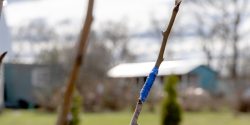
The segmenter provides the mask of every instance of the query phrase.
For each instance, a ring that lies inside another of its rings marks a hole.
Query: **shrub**
[[[82,98],[78,92],[79,91],[75,90],[73,97],[71,109],[70,114],[71,112],[71,118],[69,124],[70,125],[79,125],[80,123],[81,105],[82,107]]]
[[[161,124],[164,125],[179,125],[181,121],[182,117],[182,113],[180,105],[177,100],[177,95],[176,86],[178,82],[178,78],[175,76],[170,76],[167,78],[165,78],[164,83],[164,91],[166,92],[167,96],[164,100],[162,108],[162,120]]]

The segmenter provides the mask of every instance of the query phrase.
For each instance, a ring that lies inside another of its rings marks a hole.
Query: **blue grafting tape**
[[[151,72],[147,78],[147,79],[143,87],[140,92],[140,98],[139,99],[143,102],[145,102],[148,95],[153,84],[158,73],[158,67],[154,67]]]

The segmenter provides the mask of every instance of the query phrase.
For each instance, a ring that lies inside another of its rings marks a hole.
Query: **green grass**
[[[211,112],[201,112],[199,113],[185,113],[184,115],[184,119],[182,125],[249,125],[250,121],[250,115],[240,115],[236,117],[231,113],[229,112],[219,112],[215,113]],[[56,114],[51,114],[37,111],[29,110],[6,110],[0,114],[0,124],[3,125],[54,125],[56,118]],[[116,113],[91,113],[83,114],[82,116],[82,120],[81,125],[128,125],[132,114],[131,113],[123,112],[120,112]],[[159,125],[159,119],[160,121],[159,114],[157,113],[142,113],[140,117],[139,122],[141,125]]]

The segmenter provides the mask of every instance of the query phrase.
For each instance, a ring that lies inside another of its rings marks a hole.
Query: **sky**
[[[93,28],[97,30],[103,22],[110,21],[116,22],[125,21],[129,28],[130,32],[136,34],[141,33],[147,31],[151,28],[151,24],[152,18],[159,20],[163,22],[160,27],[164,30],[168,21],[174,4],[174,0],[95,0],[94,15],[94,19]],[[21,2],[10,2],[5,6],[4,10],[4,14],[6,18],[7,25],[10,27],[15,27],[23,25],[34,19],[44,19],[52,26],[57,24],[63,20],[70,19],[74,24],[73,30],[79,33],[83,20],[85,16],[87,0],[25,0]],[[196,38],[192,37],[188,37],[184,39],[174,38],[176,39],[171,39],[167,46],[167,50],[169,48],[176,52],[175,58],[196,58],[205,57],[201,51],[201,44]],[[148,37],[140,38],[136,37],[131,40],[132,41],[129,47],[133,52],[135,54],[139,55],[139,60],[155,60],[160,44],[161,39],[147,38]],[[174,29],[178,29],[180,25],[185,27],[181,29],[188,32],[195,28],[191,25],[187,25],[187,22],[196,22],[189,14],[189,10],[196,7],[188,5],[184,1],[181,6],[179,13],[176,20],[177,25],[174,26]],[[199,11],[208,13],[206,14],[216,15],[216,13],[208,8]],[[246,23],[242,27],[243,30],[248,29],[249,25],[246,20]],[[214,47],[218,50],[221,50],[221,45]],[[241,45],[243,47],[250,44],[245,42],[246,43]],[[30,49],[26,49],[26,53],[30,53]],[[27,42],[24,46],[29,46]],[[14,49],[18,50],[18,47],[14,47]],[[39,46],[35,48],[39,48]]]
[[[150,17],[159,18],[166,18],[171,10],[169,6],[172,2],[169,0],[96,0],[95,4],[94,13],[95,22],[94,23],[94,27],[96,28],[100,22],[108,21],[112,20],[113,21],[120,21],[124,19],[128,21],[130,27],[136,27],[137,30],[142,30],[148,26],[149,24]],[[6,18],[7,16],[7,21],[10,26],[14,26],[26,23],[30,20],[37,18],[43,18],[52,24],[58,23],[60,20],[69,19],[75,20],[77,22],[81,22],[85,14],[87,1],[85,0],[33,0],[21,2],[12,3],[8,4],[5,8]],[[167,16],[161,16],[165,14]]]
[[[111,21],[116,22],[125,22],[129,28],[131,33],[135,34],[147,31],[151,28],[150,24],[153,18],[157,20],[168,20],[170,14],[172,10],[170,6],[174,4],[174,1],[166,0],[96,0],[94,8],[94,19],[93,28],[98,29],[103,22]],[[52,26],[57,24],[63,20],[70,20],[74,23],[75,27],[73,29],[78,33],[82,24],[86,10],[87,0],[27,0],[22,2],[10,2],[5,6],[4,11],[4,15],[6,16],[6,20],[9,27],[17,27],[26,24],[32,20],[37,19],[43,19],[47,21]],[[145,41],[144,40],[134,39],[134,43],[130,44],[130,47],[134,54],[141,55],[143,56],[144,60],[152,60],[152,59],[159,47],[159,42],[155,42],[155,39],[149,39]],[[25,43],[20,47],[19,43],[15,43],[12,48],[16,51],[23,51],[24,55],[28,55],[32,50],[29,43]],[[132,49],[135,47],[141,49]],[[151,46],[149,49],[149,45]],[[159,41],[159,39],[156,40]]]

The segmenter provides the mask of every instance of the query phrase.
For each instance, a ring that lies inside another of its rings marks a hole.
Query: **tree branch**
[[[1,54],[0,59],[0,66],[1,64],[3,59],[7,53],[8,52],[3,52],[5,53]]]
[[[172,12],[172,15],[166,31],[162,33],[163,37],[163,38],[159,54],[157,60],[155,64],[155,66],[152,71],[149,75],[140,93],[140,97],[137,103],[136,108],[133,115],[132,119],[130,123],[130,125],[138,125],[137,122],[139,116],[142,109],[143,102],[145,101],[152,86],[156,76],[157,76],[158,70],[161,64],[164,59],[163,57],[165,49],[167,42],[169,36],[173,25],[177,14],[179,9],[179,7],[182,1],[180,0],[176,0],[175,2],[175,6]]]
[[[176,0],[175,2],[175,6],[172,12],[172,15],[166,31],[162,33],[163,37],[163,38],[159,54],[157,60],[155,64],[155,66],[159,68],[160,65],[164,59],[163,57],[165,50],[165,49],[167,42],[169,36],[173,25],[177,14],[179,9],[179,7],[182,1],[180,0]]]
[[[89,0],[88,4],[88,8],[86,17],[85,22],[83,26],[83,28],[80,34],[79,44],[78,47],[77,54],[74,61],[73,67],[71,71],[69,79],[67,83],[63,102],[59,116],[56,124],[59,125],[67,125],[68,121],[67,122],[67,117],[68,113],[69,113],[72,96],[75,86],[76,82],[80,69],[82,62],[82,61],[84,58],[84,54],[86,50],[87,44],[88,39],[93,19],[93,12],[94,0]]]
[[[3,5],[3,1],[5,0],[0,0],[0,18],[1,16]]]

